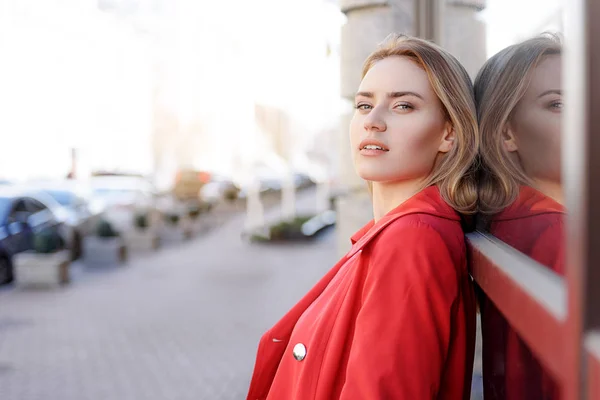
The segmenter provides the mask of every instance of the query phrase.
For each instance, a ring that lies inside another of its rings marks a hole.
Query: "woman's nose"
[[[364,124],[364,129],[367,131],[373,131],[382,132],[386,130],[386,124],[383,118],[382,119],[380,114],[372,110],[366,118]]]

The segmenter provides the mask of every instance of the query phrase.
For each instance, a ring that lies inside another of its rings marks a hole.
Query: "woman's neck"
[[[372,182],[372,194],[374,219],[376,223],[384,216],[414,195],[422,189],[423,182],[419,179],[414,181],[406,181],[390,183]]]
[[[561,183],[551,181],[541,180],[537,179],[533,181],[534,188],[557,202],[562,205],[564,205],[564,196],[563,189]]]

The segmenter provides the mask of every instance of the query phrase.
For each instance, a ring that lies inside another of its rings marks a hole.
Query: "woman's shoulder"
[[[442,276],[449,279],[466,273],[466,250],[464,236],[459,222],[446,220],[442,218],[419,214],[413,214],[399,218],[385,228],[377,238],[371,243],[366,255],[370,261],[369,275],[390,278],[404,279],[408,282],[425,282],[433,276]],[[410,268],[409,265],[418,265],[418,268]]]
[[[460,221],[448,219],[437,216],[424,213],[415,213],[400,217],[386,227],[381,233],[380,238],[386,240],[391,239],[398,240],[399,238],[416,237],[439,237],[440,240],[447,240],[451,238],[459,237],[464,240],[464,233]]]
[[[389,224],[371,244],[368,253],[370,258],[378,260],[385,260],[394,263],[400,260],[418,258],[422,260],[441,257],[450,260],[454,263],[463,265],[466,249],[464,235],[459,221],[450,220],[430,215],[417,213],[401,217]]]

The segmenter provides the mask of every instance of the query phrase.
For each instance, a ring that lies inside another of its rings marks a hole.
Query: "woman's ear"
[[[502,134],[503,136],[503,143],[504,147],[507,152],[514,152],[518,150],[517,142],[515,136],[514,131],[510,123],[508,123],[503,130]]]
[[[444,129],[444,134],[438,150],[439,152],[446,153],[452,149],[454,145],[455,135],[455,131],[453,126],[450,122],[446,122]]]

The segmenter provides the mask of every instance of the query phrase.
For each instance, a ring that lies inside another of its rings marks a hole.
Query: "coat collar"
[[[533,188],[528,186],[521,186],[518,198],[508,207],[493,217],[493,221],[502,221],[526,218],[536,215],[558,213],[563,215],[566,211],[565,207],[554,200]]]
[[[389,212],[377,222],[372,220],[364,226],[351,237],[351,241],[353,245],[348,256],[350,257],[365,246],[369,241],[388,225],[400,217],[416,213],[433,215],[439,217],[452,220],[460,221],[460,217],[456,211],[445,202],[441,195],[437,186],[429,186],[416,194]]]

